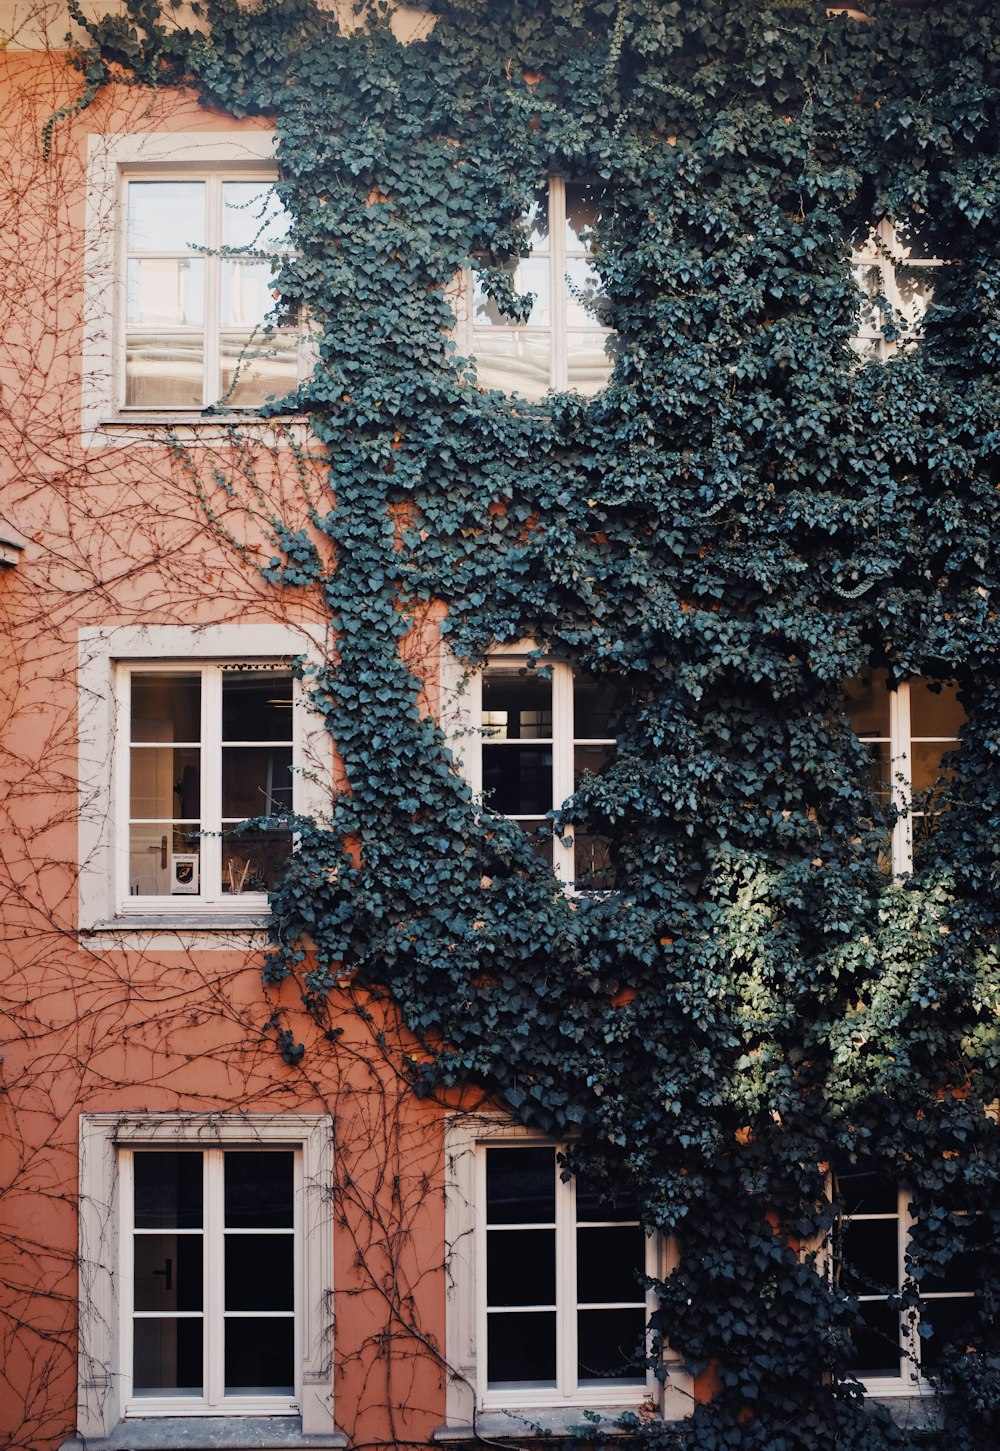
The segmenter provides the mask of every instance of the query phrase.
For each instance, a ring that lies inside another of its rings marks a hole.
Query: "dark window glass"
[[[156,1318],[135,1321],[133,1383],[136,1394],[168,1391],[176,1394],[201,1395],[203,1391],[203,1323],[200,1318]]]
[[[921,1301],[920,1320],[923,1329],[933,1332],[926,1338],[921,1333],[920,1342],[920,1360],[923,1368],[932,1370],[938,1367],[945,1352],[956,1345],[961,1346],[970,1333],[970,1321],[974,1318],[975,1302],[972,1297]]]
[[[222,737],[224,741],[290,741],[292,737],[292,676],[290,671],[228,670],[223,672],[222,697],[223,728]]]
[[[230,1152],[225,1155],[225,1223],[227,1228],[290,1228],[293,1223],[293,1154],[289,1152]]]
[[[264,1235],[242,1233],[225,1235],[225,1309],[234,1311],[290,1310],[294,1308],[293,1277],[293,1241],[291,1235]]]
[[[290,1318],[226,1318],[225,1323],[225,1343],[224,1360],[225,1394],[251,1394],[290,1395],[294,1393],[294,1320]]]
[[[487,1150],[487,1221],[491,1224],[553,1224],[555,1219],[555,1185],[556,1161],[554,1148],[541,1146],[491,1148]]]
[[[137,1228],[199,1228],[202,1224],[202,1154],[197,1151],[137,1151],[134,1155],[135,1224]]]
[[[574,675],[574,737],[580,740],[614,738],[616,723],[615,719],[619,692],[615,686],[590,677]]]
[[[508,1314],[495,1314],[488,1317],[487,1375],[490,1384],[520,1383],[525,1384],[551,1384],[555,1381],[556,1359],[556,1317],[554,1312],[516,1312]]]
[[[578,1317],[578,1379],[583,1380],[607,1378],[643,1381],[645,1373],[639,1358],[645,1327],[645,1310],[580,1310]]]
[[[550,746],[516,746],[483,744],[483,787],[489,806],[504,815],[543,815],[553,808],[552,751]]]
[[[487,1302],[489,1306],[530,1305],[553,1305],[555,1301],[555,1230],[516,1230],[498,1229],[487,1233]]]
[[[883,1220],[855,1220],[845,1224],[843,1230],[843,1254],[841,1284],[845,1290],[858,1295],[884,1294],[897,1291],[899,1282],[898,1261],[898,1223],[895,1219]]]
[[[197,743],[201,741],[201,676],[196,673],[134,672],[131,677],[132,742]]]
[[[200,1233],[181,1235],[159,1234],[136,1234],[134,1241],[134,1306],[138,1311],[200,1311],[203,1307],[203,1239]]]
[[[899,1312],[884,1302],[870,1302],[859,1305],[863,1326],[852,1332],[856,1370],[864,1376],[899,1376],[901,1372],[900,1327]]]
[[[577,1229],[577,1297],[580,1303],[631,1302],[642,1300],[644,1293],[640,1280],[644,1264],[645,1236],[641,1227],[582,1228]]]
[[[578,1178],[576,1188],[576,1214],[578,1222],[635,1221],[639,1219],[639,1204],[638,1195],[633,1185],[622,1186],[616,1191],[614,1203],[610,1203],[600,1198],[597,1192]]]

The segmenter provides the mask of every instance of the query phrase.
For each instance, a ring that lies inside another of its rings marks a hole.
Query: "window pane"
[[[167,823],[152,823],[129,826],[129,891],[131,895],[197,895],[200,888],[200,848],[199,823],[195,821],[178,826]]]
[[[975,1312],[975,1300],[971,1297],[965,1298],[922,1301],[920,1312],[920,1323],[933,1331],[929,1338],[920,1337],[920,1362],[925,1369],[934,1369],[939,1366],[943,1354],[951,1345],[964,1343],[965,1338],[974,1334],[972,1328]]]
[[[139,1311],[200,1311],[203,1306],[203,1242],[201,1234],[174,1235],[164,1234],[144,1234],[134,1236],[134,1306]]]
[[[292,802],[291,747],[225,747],[222,752],[222,817],[226,819],[270,815],[290,810]]]
[[[912,788],[915,796],[928,791],[942,780],[944,773],[942,769],[943,757],[955,749],[957,743],[949,742],[913,742],[911,754],[912,760]],[[927,810],[940,809],[940,805],[933,800],[924,799],[914,803],[920,807]]]
[[[580,1380],[605,1379],[645,1381],[645,1372],[637,1357],[643,1342],[646,1319],[645,1309],[619,1310],[580,1311],[578,1315],[578,1376]]]
[[[845,1290],[858,1295],[882,1294],[897,1291],[899,1282],[898,1257],[898,1222],[894,1219],[881,1220],[855,1220],[845,1224],[843,1232],[843,1257],[841,1283]]]
[[[294,1310],[293,1239],[291,1234],[276,1234],[233,1233],[225,1235],[225,1309],[232,1311]]]
[[[129,407],[200,409],[203,405],[203,352],[201,336],[130,334],[126,349],[126,375],[125,404]]]
[[[552,808],[552,751],[550,746],[491,745],[486,742],[483,747],[483,789],[490,806],[495,810],[507,815],[543,815]]]
[[[288,234],[290,219],[278,198],[274,186],[269,182],[246,181],[227,181],[222,184],[222,246],[233,248],[251,248],[262,251],[286,248],[289,244]]]
[[[645,1253],[645,1234],[639,1226],[596,1228],[577,1228],[577,1298],[580,1303],[636,1302],[644,1299],[644,1293],[639,1277],[643,1270]]]
[[[235,832],[231,830],[222,830],[222,893],[236,895],[246,892],[262,892],[270,889],[284,870],[291,852],[291,834],[288,830],[277,829],[268,831]]]
[[[603,290],[603,283],[591,263],[582,258],[570,258],[565,265],[566,320],[569,328],[603,328],[609,324],[611,313],[611,305]],[[607,335],[597,334],[600,340],[597,346],[602,347]]]
[[[490,1307],[517,1305],[555,1305],[555,1261],[556,1239],[554,1230],[492,1229],[487,1235],[487,1302]]]
[[[196,673],[133,673],[131,679],[131,737],[134,742],[199,742],[201,738],[201,676]]]
[[[895,282],[899,297],[901,311],[910,334],[918,332],[931,304],[934,290],[935,268],[898,266],[895,270]]]
[[[614,758],[617,751],[613,745],[602,746],[592,745],[590,746],[575,746],[574,751],[574,784],[579,785],[584,775],[600,775]]]
[[[555,1224],[555,1150],[549,1147],[535,1145],[522,1147],[500,1147],[487,1149],[487,1222],[491,1224]]]
[[[137,1228],[200,1228],[202,1224],[202,1153],[195,1151],[135,1151],[134,1159],[135,1224]]]
[[[221,378],[219,401],[229,408],[259,407],[270,399],[279,398],[294,390],[298,383],[298,335],[288,330],[266,334],[260,333],[253,338],[248,334],[223,333],[220,344]]]
[[[490,741],[521,739],[552,739],[552,680],[540,675],[521,661],[490,664],[483,678],[482,700],[484,737]]]
[[[554,1312],[517,1312],[488,1316],[487,1378],[491,1385],[515,1383],[522,1385],[551,1384],[555,1379],[556,1355],[556,1317]]]
[[[851,1332],[855,1353],[855,1366],[859,1373],[869,1376],[899,1376],[901,1372],[900,1319],[898,1311],[882,1302],[861,1304],[860,1309],[864,1327]]]
[[[292,737],[292,676],[289,670],[261,671],[227,671],[223,675],[223,741],[290,741]]]
[[[911,733],[916,737],[939,737],[955,741],[966,718],[965,712],[957,698],[958,688],[955,682],[946,682],[938,692],[933,691],[929,680],[921,678],[910,682]]]
[[[619,347],[616,335],[610,332],[593,331],[586,333],[578,332],[568,333],[566,342],[567,362],[567,388],[586,397],[592,397],[607,385],[613,371]]]
[[[294,1391],[294,1318],[229,1318],[225,1319],[225,1394],[293,1395]]]
[[[889,737],[889,698],[887,670],[881,669],[866,672],[847,681],[843,688],[845,713],[858,737]]]
[[[584,235],[595,227],[608,199],[604,184],[567,182],[565,186],[566,210],[565,244],[568,251],[589,251],[589,239]]]
[[[226,1153],[224,1166],[225,1182],[225,1224],[227,1228],[276,1228],[291,1227],[293,1223],[293,1154],[289,1152],[254,1152]]]
[[[550,344],[548,331],[530,331],[523,329],[476,331],[474,350],[478,383],[483,389],[498,389],[536,401],[544,398],[550,387]]]
[[[573,828],[575,847],[575,884],[578,889],[598,892],[615,890],[617,883],[617,873],[611,856],[610,843],[606,837]]]
[[[133,181],[128,184],[128,249],[132,251],[179,252],[205,245],[205,183],[198,181]]]
[[[261,326],[279,303],[281,298],[276,294],[276,272],[272,263],[239,259],[224,259],[221,264],[220,320],[222,327],[250,330]]]
[[[134,1352],[133,1387],[137,1395],[161,1393],[200,1396],[203,1390],[203,1323],[200,1317],[175,1319],[142,1319],[134,1322]]]
[[[549,239],[549,188],[545,186],[536,192],[522,223],[529,246],[534,250],[547,250]]]
[[[527,327],[534,329],[547,328],[550,324],[550,267],[547,259],[530,257],[512,261],[506,269],[510,273],[514,292],[521,298],[530,293],[534,299],[529,313],[525,314],[521,311],[514,317],[502,311],[497,301],[487,293],[481,277],[477,276],[474,282],[473,307],[473,322],[477,331],[495,329],[506,330]]]
[[[163,821],[180,820],[197,820],[200,813],[200,748],[149,747],[133,747],[130,753],[130,814],[132,818]]]
[[[615,716],[619,692],[615,686],[589,677],[574,675],[574,734],[576,739],[606,739],[615,737]]]
[[[842,1201],[845,1213],[849,1215],[866,1214],[887,1214],[896,1215],[898,1211],[898,1190],[895,1183],[887,1180],[873,1172],[858,1168],[838,1172],[836,1180],[837,1193]]]
[[[614,1204],[602,1201],[597,1193],[583,1181],[578,1179],[576,1189],[576,1213],[578,1223],[632,1220],[636,1222],[639,1218],[639,1203],[637,1193],[633,1185],[623,1186],[617,1193]]]
[[[184,327],[200,328],[204,321],[204,265],[201,259],[129,259],[127,274],[127,322],[143,329]]]

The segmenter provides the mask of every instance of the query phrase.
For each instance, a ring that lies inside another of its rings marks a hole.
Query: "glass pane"
[[[580,1311],[578,1315],[578,1376],[580,1380],[605,1379],[645,1381],[645,1373],[639,1358],[644,1337],[646,1318],[645,1309],[619,1310]]]
[[[966,1298],[923,1301],[921,1305],[920,1320],[922,1325],[930,1328],[933,1333],[929,1338],[920,1337],[920,1362],[925,1369],[934,1369],[939,1366],[944,1350],[957,1342],[960,1346],[967,1337],[974,1343],[975,1300],[971,1297]]]
[[[225,1394],[293,1395],[294,1391],[294,1318],[226,1318],[224,1323],[225,1343],[224,1361]]]
[[[203,353],[201,336],[130,334],[127,340],[125,405],[129,407],[200,409],[203,405]]]
[[[916,737],[934,737],[956,740],[966,719],[966,713],[957,698],[958,688],[955,682],[946,682],[938,692],[933,691],[929,679],[914,679],[910,685],[911,734]]]
[[[473,308],[473,322],[477,332],[493,329],[509,330],[528,326],[533,329],[549,327],[550,321],[550,276],[548,259],[543,258],[521,258],[504,269],[511,273],[514,292],[521,298],[530,293],[534,299],[529,314],[519,311],[516,318],[501,311],[497,301],[487,293],[480,275],[474,279]]]
[[[135,1309],[142,1311],[201,1311],[203,1304],[203,1243],[201,1234],[176,1235],[162,1234],[135,1235],[134,1248],[134,1263]]]
[[[901,1372],[900,1327],[899,1312],[882,1302],[863,1304],[859,1307],[864,1327],[851,1332],[856,1355],[855,1366],[859,1373],[868,1376],[899,1376]]]
[[[567,841],[554,837],[550,822],[542,822],[523,820],[518,820],[517,824],[529,839],[529,845],[534,856],[552,867],[554,854],[557,851],[567,849]]]
[[[517,393],[527,399],[536,401],[545,397],[550,387],[550,343],[548,331],[499,329],[476,331],[473,348],[478,382],[483,389],[498,389],[508,393]]]
[[[584,775],[600,775],[615,757],[616,749],[614,745],[602,746],[590,745],[588,746],[575,746],[574,751],[574,784],[578,786]]]
[[[157,674],[153,673],[134,673],[131,678],[131,739],[135,742],[199,742],[201,738],[201,676],[196,673]]]
[[[889,699],[887,670],[875,668],[847,681],[843,687],[844,711],[858,737],[889,737]]]
[[[200,1228],[202,1224],[202,1154],[197,1151],[135,1151],[134,1159],[135,1227],[140,1228]]]
[[[548,185],[536,191],[529,208],[522,218],[522,226],[529,245],[534,250],[548,250],[549,230],[548,205],[549,199]]]
[[[225,1224],[227,1228],[278,1228],[291,1227],[293,1223],[293,1154],[289,1152],[252,1152],[226,1153],[224,1165],[225,1183]]]
[[[291,1234],[230,1233],[225,1236],[225,1309],[232,1311],[294,1310],[293,1239]]]
[[[520,1385],[551,1384],[555,1381],[556,1353],[556,1317],[554,1312],[517,1312],[488,1316],[487,1376],[490,1385],[516,1383]]]
[[[645,1235],[641,1227],[577,1228],[577,1299],[581,1303],[641,1302],[645,1297],[639,1277],[644,1268],[645,1248]]]
[[[841,1276],[842,1287],[848,1292],[861,1295],[883,1294],[897,1291],[899,1283],[898,1258],[898,1222],[894,1219],[881,1220],[854,1220],[844,1225]]]
[[[943,775],[942,765],[943,757],[957,747],[955,742],[913,742],[911,752],[912,787],[915,797],[927,792],[941,780]],[[933,798],[935,793],[931,793],[931,799],[925,797],[915,804],[926,810],[938,810],[938,805]]]
[[[584,258],[570,258],[565,265],[566,321],[569,328],[603,328],[609,324],[612,311],[610,302],[604,292],[603,284],[592,264]],[[605,339],[603,334],[598,334],[601,346]]]
[[[221,383],[218,401],[230,408],[246,408],[259,407],[271,399],[277,399],[294,390],[298,384],[298,338],[295,332],[277,331],[266,335],[260,333],[251,339],[249,334],[224,333],[220,339]]]
[[[615,735],[614,717],[618,701],[618,691],[615,686],[584,676],[574,676],[574,734],[576,739],[613,739]]]
[[[483,734],[487,741],[552,739],[552,678],[543,678],[520,659],[502,663],[491,663],[484,674],[482,692]]]
[[[200,824],[196,821],[179,826],[168,823],[152,823],[129,826],[129,891],[131,895],[160,895],[197,896],[200,890]]]
[[[127,246],[129,251],[181,252],[205,245],[205,183],[200,181],[133,181],[128,184]]]
[[[487,1222],[491,1224],[555,1224],[555,1151],[550,1147],[536,1146],[488,1148],[486,1164],[487,1188]]]
[[[639,1221],[639,1203],[637,1193],[633,1185],[622,1186],[618,1191],[613,1205],[601,1200],[598,1194],[584,1182],[578,1179],[576,1189],[576,1214],[578,1223],[617,1221]]]
[[[134,1353],[133,1384],[136,1395],[163,1393],[200,1396],[203,1390],[203,1323],[200,1317],[176,1319],[142,1319],[134,1322]]]
[[[194,747],[153,746],[149,747],[132,747],[130,754],[130,814],[132,818],[163,821],[182,820],[196,820],[200,814],[200,748]]]
[[[575,848],[575,886],[582,891],[613,891],[617,884],[617,874],[611,856],[609,840],[605,837],[574,828]]]
[[[515,744],[489,744],[483,744],[483,790],[489,805],[495,810],[507,815],[542,815],[552,809],[552,750],[550,746],[523,746]]]
[[[869,760],[869,776],[868,781],[869,789],[877,804],[883,809],[889,806],[892,799],[892,781],[893,773],[890,746],[888,742],[872,741],[866,743]]]
[[[290,810],[292,803],[291,747],[224,747],[222,753],[222,817],[226,819],[271,815]]]
[[[267,891],[273,886],[284,870],[291,852],[291,834],[288,830],[277,829],[269,831],[236,832],[224,829],[222,835],[222,887],[224,895]]]
[[[220,321],[223,328],[251,330],[262,325],[280,302],[280,297],[276,292],[276,273],[271,263],[241,259],[224,259],[221,264]]]
[[[585,397],[592,397],[607,385],[613,371],[619,348],[617,336],[610,331],[570,332],[566,339],[567,369],[567,388]]]
[[[566,182],[565,187],[565,205],[566,209],[565,246],[568,251],[589,251],[589,239],[584,234],[593,230],[609,200],[603,184]]]
[[[222,246],[233,248],[251,248],[262,251],[287,248],[289,244],[288,233],[290,218],[278,198],[273,184],[267,182],[247,181],[229,181],[222,184]]]
[[[200,259],[129,259],[127,271],[127,323],[144,329],[184,327],[200,328],[204,321],[204,262]]]
[[[512,1229],[494,1229],[487,1233],[487,1303],[490,1307],[520,1305],[555,1305],[555,1229],[526,1230]]]
[[[222,735],[224,741],[262,741],[283,742],[292,740],[292,730],[292,676],[289,670],[262,671],[250,670],[244,672],[226,670],[223,675],[223,720]]]
[[[918,332],[931,304],[934,288],[935,268],[898,266],[895,270],[895,280],[900,302],[900,310],[908,326],[907,331],[912,333]]]

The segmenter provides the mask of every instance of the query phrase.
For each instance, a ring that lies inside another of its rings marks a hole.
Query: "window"
[[[922,678],[901,684],[894,690],[889,690],[887,670],[874,669],[846,683],[844,710],[860,740],[868,746],[872,760],[872,789],[876,800],[885,808],[894,807],[898,815],[892,829],[884,868],[897,874],[911,871],[921,843],[933,828],[934,818],[940,808],[937,798],[947,774],[942,764],[946,754],[957,747],[965,713],[958,700],[955,682],[935,682]]]
[[[625,1409],[655,1402],[664,1414],[685,1415],[685,1377],[667,1354],[670,1374],[665,1390],[644,1364],[646,1324],[654,1305],[643,1279],[667,1274],[666,1246],[641,1228],[635,1200],[626,1193],[613,1205],[602,1202],[578,1178],[563,1179],[558,1147],[498,1120],[456,1114],[447,1124],[446,1230],[449,1252],[448,1359],[457,1372],[448,1383],[448,1422],[492,1430],[487,1413],[531,1409],[531,1420],[550,1430],[566,1429],[582,1407]]]
[[[293,842],[287,824],[239,829],[243,822],[290,812],[321,818],[330,801],[331,751],[320,715],[309,709],[307,688],[292,676],[293,657],[316,655],[322,647],[310,632],[278,625],[110,627],[80,631],[80,927],[179,921],[209,925],[259,921],[267,909],[267,892],[280,874]]]
[[[507,267],[516,294],[534,297],[528,317],[518,320],[502,312],[496,300],[489,296],[478,274],[471,283],[472,350],[480,385],[541,400],[550,389],[573,390],[589,397],[608,383],[615,359],[615,334],[611,325],[611,307],[590,256],[590,239],[608,196],[600,186],[553,177],[537,194],[522,223],[531,255],[511,260]]]
[[[93,1115],[81,1117],[81,1375],[79,1435],[105,1437],[121,1419],[157,1417],[169,1444],[168,1418],[220,1416],[301,1418],[301,1431],[333,1434],[331,1357],[332,1119],[317,1115]]]
[[[919,340],[924,318],[931,304],[934,288],[934,270],[945,265],[942,259],[929,255],[926,243],[912,227],[896,226],[884,220],[871,231],[860,245],[852,248],[851,265],[862,299],[859,331],[852,345],[861,356],[884,361],[896,351]]]
[[[916,1308],[901,1309],[899,1298],[909,1273],[908,1260],[914,1228],[909,1193],[862,1167],[837,1175],[837,1193],[843,1205],[834,1248],[834,1271],[842,1288],[857,1297],[864,1326],[854,1333],[856,1371],[871,1392],[886,1394],[911,1392],[921,1373],[938,1365],[942,1349],[969,1313],[973,1290],[971,1238],[977,1227],[977,1216],[954,1216],[958,1234],[969,1237],[970,1250],[960,1249],[943,1272],[919,1277],[919,1302]]]
[[[587,775],[599,775],[613,762],[616,745],[614,732],[618,693],[614,684],[582,674],[565,663],[536,657],[529,643],[491,655],[482,673],[456,687],[460,710],[449,723],[455,753],[474,791],[482,793],[486,806],[517,821],[530,838],[538,855],[552,864],[560,881],[593,890],[612,889],[614,877],[606,839],[577,827],[568,827],[562,837],[552,834],[551,814],[570,798]]]
[[[275,327],[276,277],[287,249],[288,219],[269,180],[253,174],[223,171],[205,176],[146,174],[124,177],[124,361],[121,402],[123,409],[197,411],[211,404],[233,409],[252,408],[294,390],[298,382],[298,335],[293,319]]]

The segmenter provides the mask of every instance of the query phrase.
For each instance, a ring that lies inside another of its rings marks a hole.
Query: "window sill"
[[[191,1417],[134,1418],[121,1421],[107,1437],[79,1439],[74,1437],[63,1442],[58,1451],[212,1451],[216,1448],[227,1448],[231,1451],[282,1451],[286,1448],[299,1448],[304,1451],[347,1447],[349,1438],[343,1433],[303,1433],[299,1417]]]
[[[596,1433],[602,1443],[631,1439],[635,1434],[635,1429],[617,1425],[617,1418],[626,1413],[641,1416],[644,1422],[648,1419],[650,1409],[648,1401],[644,1406],[609,1406],[594,1408],[588,1406],[510,1410],[487,1410],[477,1416],[473,1425],[448,1425],[437,1428],[433,1433],[434,1442],[447,1445],[475,1444],[483,1441],[536,1439],[549,1440],[557,1436],[581,1440],[581,1427]],[[600,1416],[600,1422],[589,1423],[584,1414],[585,1409],[595,1410]]]
[[[200,915],[192,913],[146,914],[131,914],[98,921],[80,930],[80,936],[133,931],[178,931],[182,932],[201,931],[262,931],[267,929],[270,918],[269,910],[254,913],[230,914],[221,913]]]

